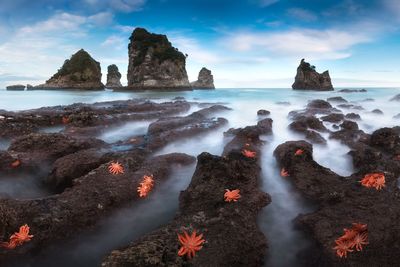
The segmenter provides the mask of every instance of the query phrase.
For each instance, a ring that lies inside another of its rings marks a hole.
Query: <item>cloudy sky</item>
[[[117,64],[123,76],[122,82],[126,84],[128,38],[135,27],[144,27],[153,32],[166,34],[175,47],[188,54],[187,69],[190,80],[195,80],[201,67],[206,66],[213,71],[217,87],[290,87],[300,58],[306,58],[321,72],[329,68],[335,86],[400,86],[400,0],[206,0],[17,0],[0,0],[0,87],[18,82],[37,84],[44,82],[61,66],[65,59],[81,48],[85,49],[97,60],[101,62],[104,81],[106,74],[105,70],[109,64]]]

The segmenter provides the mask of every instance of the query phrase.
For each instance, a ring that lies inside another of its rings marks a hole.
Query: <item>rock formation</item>
[[[25,85],[21,85],[19,84],[17,85],[11,85],[6,87],[6,90],[15,91],[21,91],[25,90]]]
[[[292,86],[293,89],[298,90],[308,90],[325,91],[334,90],[332,85],[328,70],[320,74],[315,70],[315,66],[311,66],[310,64],[306,62],[302,59],[298,68],[297,67],[297,72],[294,83]]]
[[[204,67],[200,70],[198,77],[198,80],[191,83],[193,89],[215,89],[213,76],[211,72],[211,71]]]
[[[127,76],[129,89],[191,89],[185,66],[186,62],[186,56],[171,45],[166,35],[149,33],[148,31],[142,28],[136,28],[133,32],[130,38],[130,43],[128,47],[129,59],[128,74]]]
[[[81,49],[64,62],[63,66],[59,69],[57,73],[52,76],[46,83],[35,87],[37,89],[79,89],[90,90],[103,89],[104,87],[101,81],[101,77],[102,75],[101,70],[100,63],[94,60],[85,50]]]
[[[119,72],[118,67],[114,64],[108,66],[107,80],[106,87],[109,88],[122,87],[122,85],[120,81],[121,77],[121,73]]]

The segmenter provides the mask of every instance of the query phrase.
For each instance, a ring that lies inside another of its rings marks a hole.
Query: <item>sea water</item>
[[[207,152],[218,155],[222,153],[224,145],[230,141],[230,137],[224,137],[222,133],[232,127],[236,128],[256,124],[259,118],[256,114],[258,109],[266,109],[272,113],[269,117],[273,119],[273,135],[261,137],[266,143],[262,150],[262,172],[261,189],[271,195],[273,202],[262,210],[259,217],[259,226],[267,237],[269,245],[266,266],[301,266],[297,255],[311,243],[305,234],[293,228],[293,221],[298,214],[312,211],[315,207],[306,201],[290,182],[290,177],[280,178],[279,169],[273,156],[274,149],[280,144],[286,141],[303,139],[302,135],[291,132],[288,128],[290,121],[287,114],[293,110],[303,109],[309,100],[341,96],[350,102],[363,106],[364,110],[342,110],[346,113],[354,112],[359,114],[363,120],[357,122],[360,128],[368,133],[380,128],[400,125],[400,120],[392,118],[400,112],[400,104],[388,100],[400,92],[399,88],[370,88],[364,93],[341,93],[337,91],[326,92],[296,91],[289,89],[230,89],[202,90],[179,92],[123,92],[102,91],[90,92],[66,91],[0,91],[0,109],[19,110],[37,108],[42,106],[65,105],[79,102],[90,103],[114,100],[123,100],[135,98],[146,98],[156,102],[168,101],[181,95],[191,102],[222,102],[233,110],[216,113],[230,122],[222,128],[171,143],[154,153],[156,155],[174,152],[181,152],[196,156],[202,152]],[[175,170],[166,184],[154,192],[148,200],[117,210],[95,226],[91,232],[86,232],[63,242],[57,246],[44,250],[36,263],[22,263],[18,266],[98,266],[103,258],[113,249],[126,245],[131,241],[150,231],[167,224],[178,209],[178,196],[180,191],[185,189],[190,181],[195,164],[181,170]],[[343,176],[349,175],[355,171],[347,154],[349,148],[339,142],[327,138],[329,143],[325,146],[315,145],[313,155],[317,162]],[[151,120],[142,122],[129,122],[125,125],[108,129],[98,137],[110,143],[139,134],[143,134]],[[0,140],[0,148],[6,149],[9,140]],[[372,109],[381,109],[385,115],[371,114]],[[191,112],[201,108],[193,105]],[[28,190],[29,198],[36,195]],[[328,127],[332,126],[328,123],[324,123]],[[289,102],[284,104],[278,102]]]

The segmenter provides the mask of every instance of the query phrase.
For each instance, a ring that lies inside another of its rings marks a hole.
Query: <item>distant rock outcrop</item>
[[[204,67],[200,70],[198,77],[198,80],[191,83],[193,89],[215,89],[213,76],[211,72],[211,71]]]
[[[127,77],[128,81],[128,89],[191,89],[185,66],[186,62],[186,56],[171,45],[166,35],[150,33],[146,30],[142,28],[136,28],[133,32],[130,38],[130,43],[128,47],[129,60],[128,73]]]
[[[297,67],[297,72],[294,83],[292,86],[293,89],[298,90],[308,90],[325,91],[334,90],[332,85],[328,70],[320,74],[315,70],[315,66],[311,66],[310,64],[306,62],[302,59],[298,68]]]
[[[108,66],[107,81],[106,86],[107,88],[111,88],[122,87],[122,85],[120,81],[121,77],[122,77],[120,71],[119,73],[118,67],[114,64]]]
[[[78,89],[89,90],[104,89],[104,86],[101,81],[102,74],[101,71],[100,63],[94,60],[85,50],[81,49],[64,62],[63,66],[59,69],[57,73],[52,76],[46,83],[35,87],[35,89]]]
[[[21,91],[25,90],[25,85],[17,84],[19,85],[11,85],[6,87],[6,90],[15,91]]]

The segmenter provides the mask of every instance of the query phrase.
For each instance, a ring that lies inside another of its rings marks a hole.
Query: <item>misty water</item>
[[[157,102],[169,101],[181,95],[189,101],[206,102],[223,102],[233,110],[221,112],[215,115],[226,118],[229,122],[227,126],[192,137],[172,142],[154,153],[158,155],[174,152],[181,152],[196,156],[202,152],[221,155],[224,145],[231,139],[223,136],[223,132],[232,127],[236,128],[256,124],[260,118],[256,114],[258,109],[266,109],[272,113],[269,117],[273,119],[273,135],[261,137],[266,142],[263,147],[261,160],[262,174],[261,189],[271,195],[272,203],[264,208],[260,214],[258,222],[260,227],[267,237],[269,245],[266,266],[301,266],[296,255],[308,247],[310,240],[302,233],[294,228],[293,220],[301,213],[307,213],[316,208],[312,203],[308,203],[290,183],[290,177],[283,178],[272,154],[277,146],[286,141],[303,139],[303,137],[288,130],[288,113],[293,110],[303,109],[309,100],[339,96],[364,107],[364,110],[342,110],[346,113],[354,112],[360,114],[362,120],[358,122],[361,129],[368,133],[382,127],[392,127],[400,124],[393,116],[400,113],[399,103],[387,101],[400,92],[398,88],[384,89],[374,88],[365,93],[315,92],[304,92],[287,89],[220,89],[212,91],[164,92],[150,92],[130,93],[105,91],[101,92],[49,91],[36,91],[16,92],[0,91],[0,109],[15,110],[81,102],[93,103],[103,101],[137,98],[147,98]],[[44,250],[34,265],[20,262],[19,266],[98,266],[101,261],[111,250],[125,245],[150,231],[166,224],[171,220],[178,209],[178,200],[179,192],[185,189],[189,183],[195,167],[193,165],[185,168],[176,168],[170,178],[163,183],[145,200],[117,210],[90,230],[64,241]],[[337,141],[329,140],[327,146],[315,145],[313,155],[317,162],[344,176],[350,175],[354,170],[348,155],[349,148]],[[139,134],[144,134],[151,121],[133,121],[121,126],[108,129],[97,137],[111,143],[128,139]],[[385,115],[377,115],[370,112],[374,109],[381,109]],[[198,105],[193,104],[190,112],[200,109]],[[289,101],[290,105],[276,104]],[[375,101],[363,101],[369,98]],[[332,126],[327,122],[326,127]],[[0,140],[1,144],[7,140]]]

